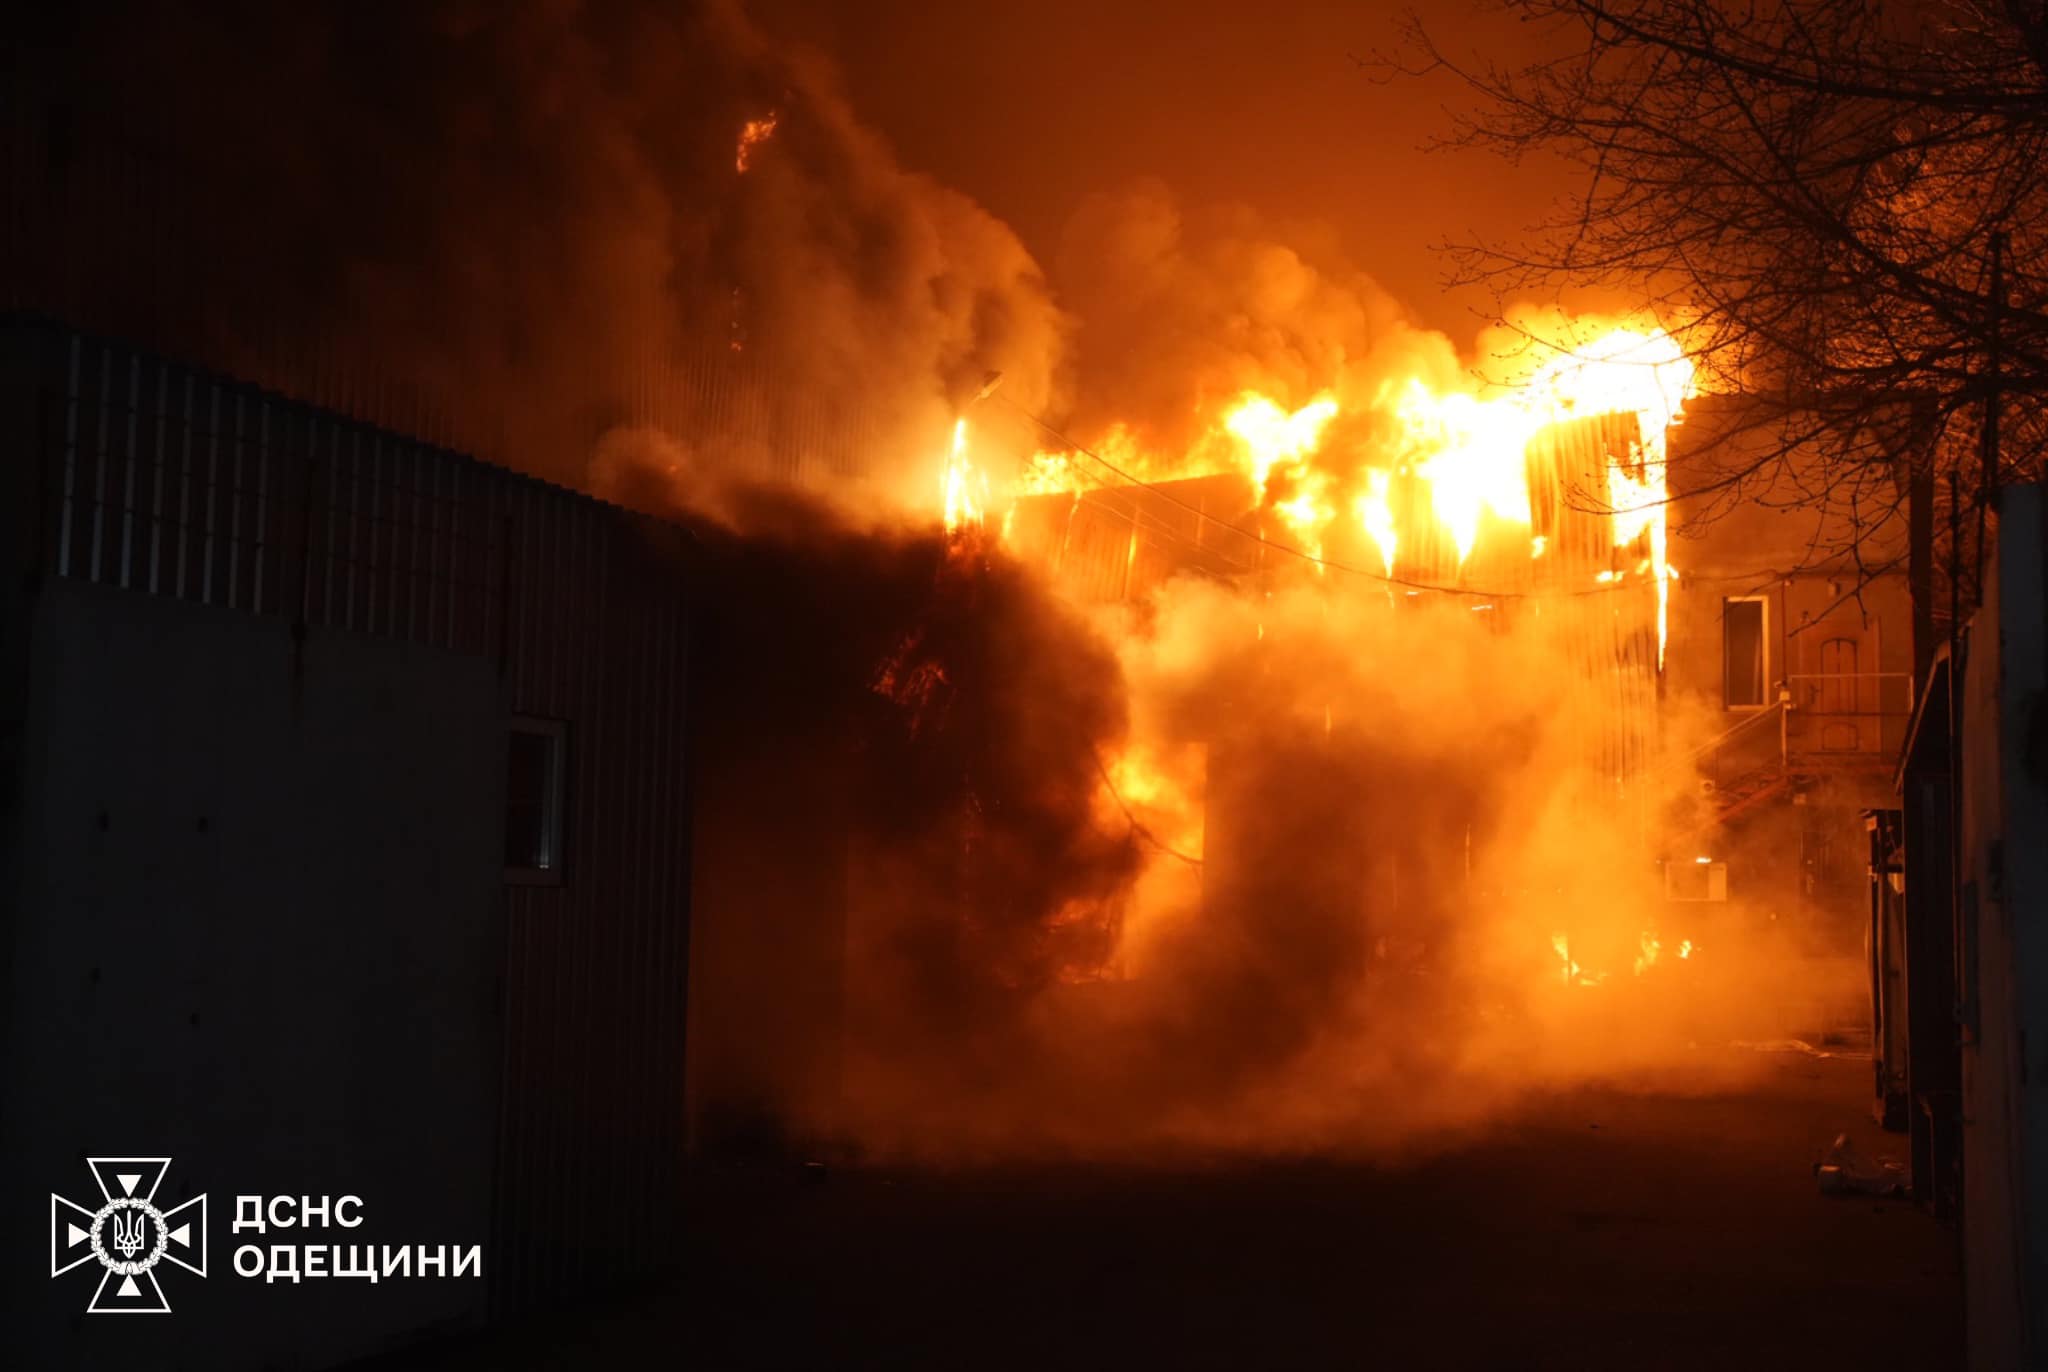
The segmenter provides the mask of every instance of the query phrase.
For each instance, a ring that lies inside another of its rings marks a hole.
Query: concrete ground
[[[1960,1290],[1953,1235],[1905,1202],[1820,1195],[1811,1167],[1836,1133],[1847,1129],[1867,1154],[1903,1154],[1905,1141],[1868,1123],[1868,1060],[1781,1054],[1763,1085],[1744,1094],[1692,1099],[1592,1091],[1546,1099],[1462,1149],[1405,1170],[1297,1161],[1154,1173],[1074,1168],[943,1174],[837,1170],[823,1180],[777,1171],[704,1171],[697,1176],[686,1276],[632,1302],[379,1362],[376,1370],[596,1368],[1424,1368],[1428,1367],[1938,1369],[1961,1365]]]

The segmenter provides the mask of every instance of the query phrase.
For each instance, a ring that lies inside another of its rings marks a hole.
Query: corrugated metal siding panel
[[[498,1312],[545,1303],[662,1263],[668,1249],[685,1143],[683,1081],[689,877],[686,699],[690,622],[672,528],[470,459],[122,346],[19,321],[37,339],[44,399],[44,560],[47,573],[250,613],[280,616],[499,660],[513,712],[568,721],[569,765],[565,884],[506,888],[502,1091],[490,1273]]]
[[[279,404],[267,396],[121,346],[68,335],[59,343],[63,381],[54,406],[59,412],[49,570],[59,576],[256,613],[276,613],[281,605],[281,563],[290,456],[278,444]]]
[[[566,882],[559,887],[519,887],[508,890],[505,1107],[501,1127],[498,1247],[514,1276],[497,1288],[500,1309],[543,1303],[659,1265],[668,1248],[663,1217],[674,1213],[683,1148],[683,1039],[687,977],[688,807],[685,743],[687,613],[636,551],[654,529],[593,504],[566,505],[523,491],[512,499],[512,648],[508,665],[514,711],[570,721]]]
[[[508,486],[568,504],[605,508],[438,449],[116,344],[46,330],[57,375],[47,403],[58,418],[45,472],[47,570],[54,575],[251,613],[302,616],[307,622],[481,655],[496,654],[504,551],[494,508]]]

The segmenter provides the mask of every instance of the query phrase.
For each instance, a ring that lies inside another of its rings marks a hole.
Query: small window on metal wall
[[[507,881],[525,884],[559,884],[563,879],[564,798],[566,767],[566,724],[557,721],[515,717],[508,736],[505,813],[505,873]]]
[[[1767,603],[1762,597],[1725,599],[1723,603],[1724,707],[1728,709],[1754,709],[1766,705],[1766,633]]]

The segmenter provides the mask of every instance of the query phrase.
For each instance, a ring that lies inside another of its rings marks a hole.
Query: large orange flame
[[[1450,547],[1461,570],[1483,541],[1521,539],[1531,559],[1545,556],[1548,536],[1532,530],[1530,444],[1547,427],[1567,420],[1616,414],[1634,416],[1638,443],[1610,461],[1604,490],[1580,493],[1589,505],[1607,507],[1613,545],[1656,586],[1658,661],[1663,662],[1668,631],[1668,587],[1675,574],[1667,563],[1665,434],[1695,390],[1695,366],[1671,334],[1655,326],[1613,329],[1585,344],[1559,345],[1523,381],[1487,393],[1437,388],[1417,376],[1386,386],[1369,407],[1393,419],[1372,443],[1332,453],[1325,441],[1341,409],[1335,393],[1323,392],[1295,410],[1258,391],[1242,391],[1176,463],[1141,452],[1129,429],[1115,425],[1093,450],[1120,472],[1146,480],[1214,474],[1219,461],[1240,473],[1304,553],[1320,560],[1332,525],[1350,519],[1369,538],[1389,576],[1406,548]],[[1012,494],[1075,493],[1116,478],[1076,452],[1038,452],[1025,465]],[[1618,583],[1631,573],[1625,566],[1604,571],[1599,580]],[[948,494],[949,527],[956,498]]]
[[[983,509],[987,493],[986,477],[978,472],[969,458],[966,419],[962,417],[956,421],[941,480],[945,528],[949,536],[969,527],[980,528],[983,523]]]

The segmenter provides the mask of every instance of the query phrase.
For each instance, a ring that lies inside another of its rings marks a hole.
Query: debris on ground
[[[1846,1133],[1840,1133],[1815,1169],[1821,1193],[1832,1195],[1852,1194],[1890,1196],[1903,1194],[1906,1188],[1906,1175],[1902,1164],[1888,1159],[1872,1159],[1862,1153]]]
[[[1866,1051],[1829,1049],[1818,1047],[1802,1039],[1788,1038],[1760,1041],[1736,1041],[1730,1046],[1742,1050],[1775,1053],[1797,1053],[1820,1059],[1844,1058],[1867,1059],[1870,1055]]]

